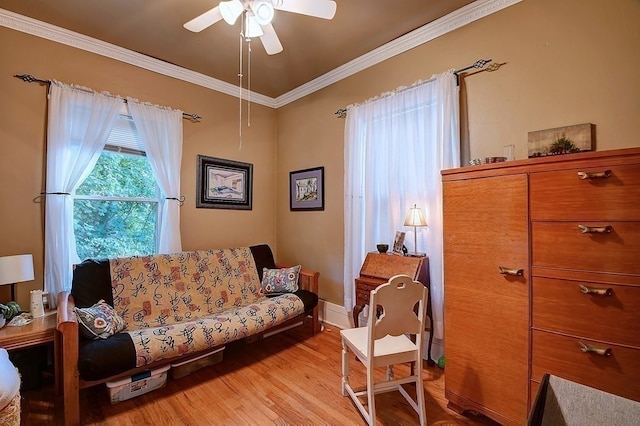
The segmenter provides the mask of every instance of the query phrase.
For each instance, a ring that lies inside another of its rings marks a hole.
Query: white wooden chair
[[[427,306],[428,290],[423,284],[405,275],[397,275],[370,292],[368,326],[364,327],[342,330],[342,395],[350,396],[369,425],[376,425],[375,394],[394,390],[398,390],[418,414],[420,425],[427,425],[422,373],[423,333]],[[356,391],[349,384],[349,364],[351,350],[367,369],[367,389]],[[393,374],[392,365],[401,363],[417,363],[416,368],[412,368],[409,376],[396,379]],[[386,381],[374,383],[374,368],[387,366]],[[402,386],[408,383],[416,383],[416,401],[412,398]],[[366,396],[368,409],[364,405],[360,398]]]

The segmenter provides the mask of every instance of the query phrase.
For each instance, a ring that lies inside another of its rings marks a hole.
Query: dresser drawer
[[[533,315],[533,327],[537,329],[549,330],[601,341],[633,346],[640,348],[640,287],[606,284],[533,277],[533,299],[532,303]],[[590,293],[586,294],[581,290],[580,285],[585,290],[607,290],[608,295]]]
[[[640,275],[640,222],[588,221],[578,222],[532,222],[532,265],[536,266],[600,272]],[[579,226],[598,227],[611,226],[611,232],[602,234],[581,233]]]
[[[534,173],[530,174],[530,199],[531,219],[536,220],[578,220],[582,219],[599,220],[640,220],[640,209],[638,204],[640,199],[640,164],[632,165],[576,169]],[[610,176],[605,178],[580,179],[578,173],[597,173],[609,170]]]
[[[640,400],[640,350],[614,345],[606,345],[601,343],[534,330],[532,334],[532,375],[531,380],[540,382],[544,373],[548,373],[630,399]],[[593,353],[585,353],[580,350],[580,342],[611,349],[611,356],[604,356]]]

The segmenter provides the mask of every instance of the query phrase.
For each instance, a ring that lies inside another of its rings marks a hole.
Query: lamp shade
[[[264,33],[252,12],[247,12],[246,17],[245,36],[248,38],[261,37]]]
[[[239,0],[233,0],[229,1],[223,1],[219,3],[219,11],[223,18],[229,25],[233,25],[237,19],[242,13],[244,9],[242,2]]]
[[[405,226],[422,227],[427,226],[427,223],[422,212],[422,209],[417,207],[414,203],[414,207],[410,208],[405,220],[404,225]]]
[[[261,25],[268,25],[272,20],[274,16],[274,8],[272,3],[267,1],[253,1],[250,6],[250,7],[255,15],[256,21]]]
[[[26,281],[31,281],[34,279],[33,258],[31,254],[25,254],[21,255],[17,255],[0,257],[0,285],[11,284]]]

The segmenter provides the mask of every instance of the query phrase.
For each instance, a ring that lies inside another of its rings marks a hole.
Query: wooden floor
[[[361,425],[365,422],[349,398],[341,396],[341,349],[339,329],[326,325],[324,331],[312,337],[308,328],[303,327],[285,332],[254,343],[241,343],[226,349],[221,363],[205,368],[179,379],[168,378],[166,387],[135,398],[112,405],[109,400],[107,389],[102,385],[81,391],[81,420],[88,425],[345,425]],[[437,367],[429,367],[424,363],[424,380],[428,425],[494,425],[489,419],[479,416],[463,417],[447,409],[444,397],[444,372]],[[56,422],[51,383],[37,389],[23,392],[22,409],[22,425],[60,425],[60,418]],[[418,416],[398,392],[377,395],[376,402],[379,425],[418,425]],[[355,361],[351,363],[351,384],[365,384],[364,367]],[[397,377],[406,371],[402,365],[395,370]]]

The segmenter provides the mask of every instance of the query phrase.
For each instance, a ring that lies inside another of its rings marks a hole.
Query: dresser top
[[[443,170],[441,172],[443,181],[449,181],[477,177],[494,176],[555,170],[580,167],[596,167],[600,165],[617,164],[635,164],[640,163],[640,148],[628,148],[624,149],[601,151],[594,151],[570,154],[555,155],[496,163],[474,166],[468,166]]]

